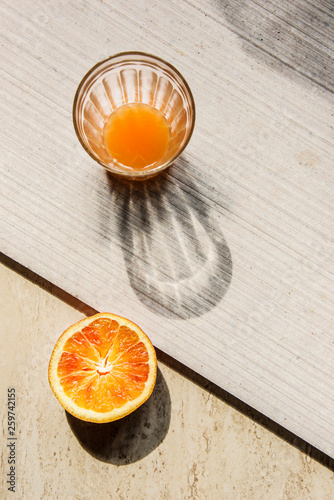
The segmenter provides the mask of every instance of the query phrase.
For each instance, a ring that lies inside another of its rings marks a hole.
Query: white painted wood
[[[67,2],[25,0],[18,3],[3,0],[0,5],[2,23],[1,66],[1,251],[100,311],[107,310],[130,317],[148,333],[154,344],[333,457],[334,453],[333,307],[334,299],[333,274],[333,107],[333,14],[330,2],[311,2],[235,1],[132,2],[71,1]],[[145,50],[167,59],[182,72],[192,89],[197,107],[196,131],[184,155],[166,175],[131,189],[107,177],[106,173],[85,154],[75,137],[71,117],[72,100],[80,79],[93,64],[111,54],[126,50]]]

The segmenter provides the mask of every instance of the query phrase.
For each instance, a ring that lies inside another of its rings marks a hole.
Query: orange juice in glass
[[[169,166],[188,144],[193,131],[195,120],[195,105],[189,86],[181,75],[173,66],[159,58],[141,52],[129,52],[116,55],[94,66],[85,76],[81,82],[76,93],[73,106],[73,120],[76,133],[85,150],[99,163],[114,174],[131,179],[142,179],[152,176]]]

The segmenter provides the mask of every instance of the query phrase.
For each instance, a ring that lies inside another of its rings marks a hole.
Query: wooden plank
[[[234,2],[232,9],[227,2],[136,2],[89,2],[23,1],[19,4],[5,0],[0,5],[3,24],[1,54],[1,135],[2,139],[1,228],[1,250],[19,262],[99,310],[109,310],[137,321],[160,348],[330,455],[334,455],[334,434],[331,422],[334,408],[333,389],[333,208],[333,12],[330,3],[299,1],[292,6],[287,2]],[[71,117],[72,99],[81,77],[94,63],[113,53],[133,49],[154,53],[172,62],[185,76],[193,91],[197,107],[197,121],[194,135],[183,157],[163,176],[132,188],[111,178],[84,153],[74,134]]]

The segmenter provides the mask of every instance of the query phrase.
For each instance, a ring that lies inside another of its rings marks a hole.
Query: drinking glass
[[[168,167],[178,157],[188,144],[194,128],[195,120],[195,105],[191,91],[187,83],[178,70],[161,58],[141,52],[123,52],[110,57],[96,64],[83,78],[78,87],[73,104],[73,120],[75,131],[80,142],[88,154],[101,165],[112,173],[125,178],[134,179],[143,179],[154,175]],[[170,139],[167,152],[161,160],[147,167],[140,169],[134,169],[117,161],[104,146],[103,137],[104,125],[113,111],[121,106],[132,103],[141,103],[149,105],[159,110],[168,122],[170,133]]]

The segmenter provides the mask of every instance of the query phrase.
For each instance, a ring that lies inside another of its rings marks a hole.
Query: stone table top
[[[1,419],[3,423],[3,438],[1,442],[1,463],[2,479],[0,489],[0,499],[123,500],[147,499],[240,500],[331,500],[334,496],[334,462],[297,437],[270,421],[214,385],[159,351],[157,387],[148,402],[121,423],[108,424],[97,430],[91,424],[80,422],[65,413],[52,393],[47,380],[48,364],[55,340],[67,326],[93,312],[88,307],[14,263],[5,258],[0,268],[1,353]],[[5,477],[9,472],[7,440],[7,388],[14,388],[16,396],[15,416],[17,425],[15,494],[8,492]]]

